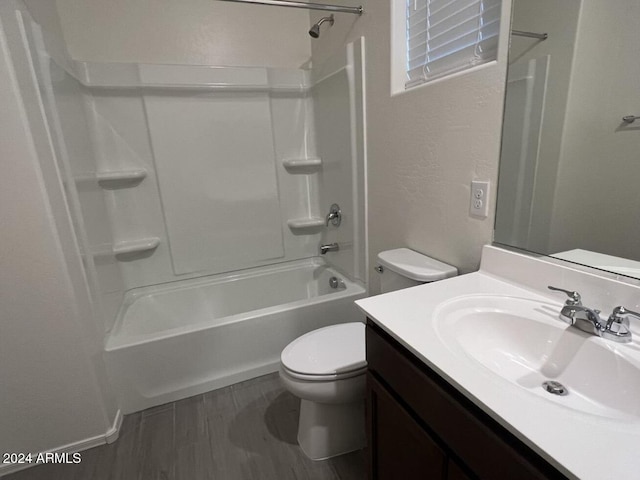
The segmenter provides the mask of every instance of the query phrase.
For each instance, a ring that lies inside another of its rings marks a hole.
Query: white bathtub
[[[164,285],[133,290],[128,293],[105,347],[105,361],[123,413],[129,413],[218,388],[277,370],[281,350],[293,339],[311,330],[332,324],[361,320],[361,315],[352,302],[365,296],[365,288],[334,271],[317,258]],[[344,288],[330,289],[329,280],[333,275],[344,281]]]

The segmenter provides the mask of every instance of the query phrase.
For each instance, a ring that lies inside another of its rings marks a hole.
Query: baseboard
[[[52,453],[72,453],[79,452],[105,444],[110,444],[116,441],[119,435],[123,419],[122,410],[117,410],[112,426],[104,434],[92,437],[75,442],[45,451]],[[41,464],[32,464],[0,464],[0,477]],[[46,452],[35,452],[31,454],[35,457],[40,453]]]
[[[123,420],[123,415],[121,410],[119,409],[116,414],[112,427],[106,432],[105,436],[105,440],[107,444],[112,444],[118,439]]]

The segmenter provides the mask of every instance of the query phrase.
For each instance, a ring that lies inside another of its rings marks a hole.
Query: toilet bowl
[[[364,402],[366,365],[365,352],[365,325],[359,321],[325,327],[306,334],[291,342],[281,353],[280,377],[283,384],[290,392],[301,399],[298,433],[298,442],[304,453],[313,460],[320,460],[363,448],[365,444],[364,423]]]
[[[280,374],[281,382],[285,388],[301,399],[298,433],[298,442],[304,453],[313,460],[321,460],[363,448],[366,444],[364,403],[365,389],[365,376],[367,368],[365,348],[365,324],[361,322],[352,322],[325,327],[308,333],[291,342],[281,353]],[[457,275],[456,268],[405,248],[381,252],[378,256],[378,271],[382,274],[381,289],[384,293]]]

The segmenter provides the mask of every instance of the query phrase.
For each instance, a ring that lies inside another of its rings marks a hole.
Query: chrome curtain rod
[[[244,3],[266,5],[280,6],[284,7],[301,8],[316,10],[320,10],[332,12],[357,14],[358,15],[362,15],[363,11],[363,6],[354,7],[335,5],[302,2],[289,0],[220,0],[239,3]]]
[[[532,32],[516,30],[512,30],[511,33],[512,35],[539,39],[540,40],[545,40],[548,38],[548,34],[546,33],[541,34]]]

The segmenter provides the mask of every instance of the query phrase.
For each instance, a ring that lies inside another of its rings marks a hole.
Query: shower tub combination
[[[154,282],[156,265],[164,264],[160,279],[174,279],[207,271],[225,272],[210,276],[136,288],[127,293],[105,342],[104,358],[121,412],[130,413],[215,389],[278,370],[281,352],[292,340],[315,329],[334,324],[363,320],[353,301],[366,296],[365,286],[351,279],[366,279],[363,111],[364,45],[362,38],[334,56],[328,66],[337,69],[331,73],[293,71],[263,68],[214,68],[183,66],[136,65],[137,73],[146,81],[136,85],[143,94],[135,106],[146,106],[137,128],[148,129],[152,143],[147,165],[149,172],[157,172],[159,191],[143,201],[158,205],[165,218],[150,227],[162,242],[152,254],[158,258],[149,268],[144,256],[121,263],[123,278],[135,274],[129,285],[141,279]],[[337,201],[348,214],[339,229],[317,225],[325,206]],[[344,248],[327,256],[333,267],[317,256],[318,244],[337,242]],[[234,151],[255,130],[259,131],[251,151]],[[241,132],[227,121],[228,111],[248,125],[246,132]],[[232,88],[224,96],[203,94],[214,80],[218,88]],[[259,193],[250,191],[246,201],[236,190],[259,183]],[[226,125],[230,130],[215,129],[218,136],[213,138],[205,124]],[[155,94],[155,88],[171,85],[178,94]],[[210,161],[212,152],[221,152],[222,141],[225,147],[220,165]],[[294,165],[300,160],[314,163],[310,172]],[[312,134],[316,145],[308,152],[302,149]],[[237,198],[238,211],[220,207]],[[262,215],[262,205],[269,203],[268,216]],[[134,220],[127,217],[121,231]],[[177,168],[174,158],[185,157]],[[118,118],[109,116],[109,121],[118,124]],[[190,177],[207,180],[191,183]],[[255,266],[279,260],[275,265]],[[301,158],[287,156],[296,151]],[[195,88],[193,95],[183,88]],[[308,258],[289,261],[302,255]]]
[[[304,333],[328,325],[353,321],[361,317],[353,302],[365,296],[365,289],[361,284],[351,281],[328,266],[318,257],[288,263],[132,290],[127,294],[113,329],[106,340],[105,359],[123,413],[130,413],[218,388],[278,370],[280,352],[287,344]],[[329,285],[332,276],[342,281],[336,289]]]

